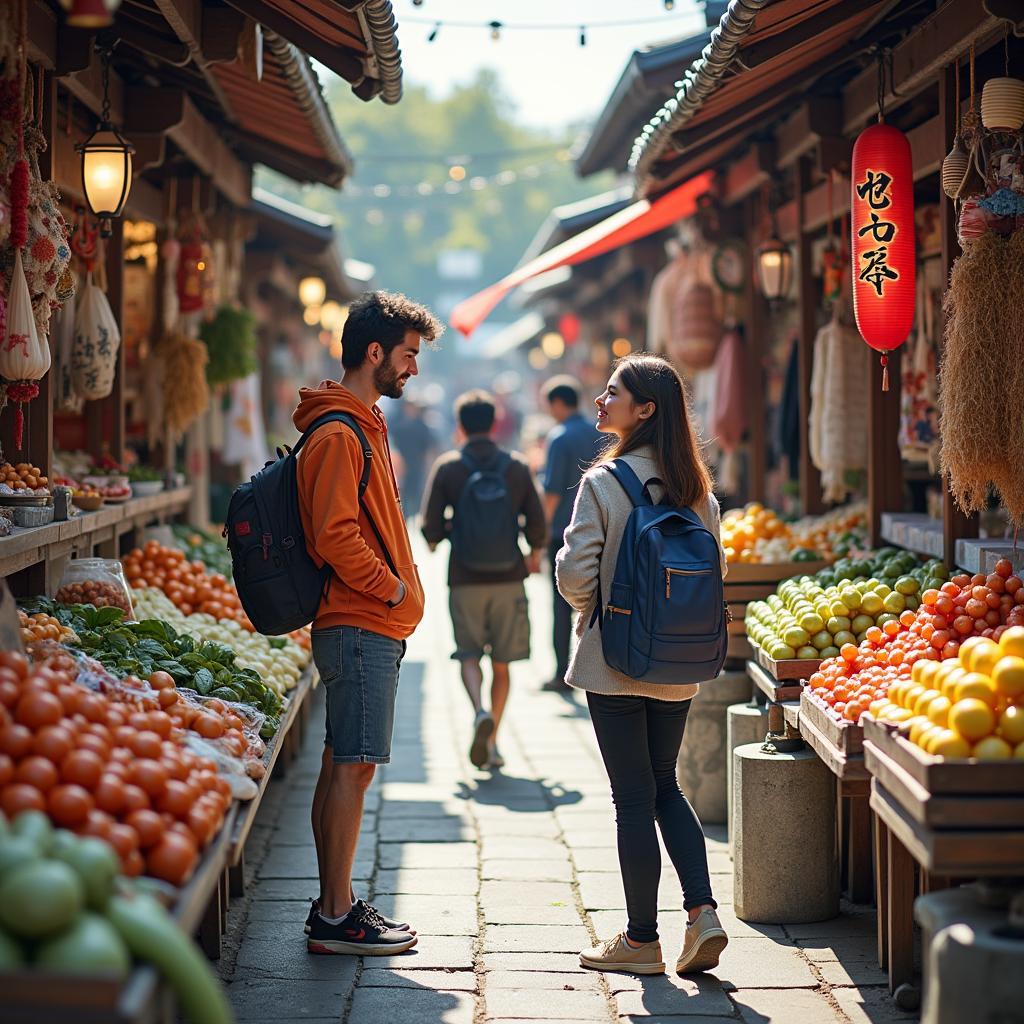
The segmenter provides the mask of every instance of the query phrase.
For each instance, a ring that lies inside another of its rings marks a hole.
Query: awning
[[[710,171],[693,178],[655,201],[641,200],[524,264],[496,283],[470,297],[457,305],[449,318],[452,325],[468,338],[509,292],[533,277],[561,266],[577,264],[604,254],[662,230],[695,212],[698,197],[709,191],[714,177]]]

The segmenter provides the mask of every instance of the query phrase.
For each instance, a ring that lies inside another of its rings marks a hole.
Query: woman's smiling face
[[[643,420],[652,416],[656,406],[650,402],[638,406],[629,390],[622,384],[619,371],[615,371],[609,380],[604,391],[594,400],[597,410],[597,429],[602,432],[611,433],[621,437],[627,436]]]

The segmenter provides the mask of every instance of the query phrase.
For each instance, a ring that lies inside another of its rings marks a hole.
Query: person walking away
[[[407,924],[389,920],[353,892],[352,875],[366,790],[373,779],[376,765],[389,763],[399,671],[407,640],[423,616],[424,596],[411,551],[389,449],[386,422],[376,404],[381,396],[400,398],[409,379],[417,374],[421,339],[431,343],[444,329],[430,312],[401,295],[372,291],[352,302],[343,332],[342,379],[302,389],[293,424],[303,432],[325,413],[345,413],[355,421],[359,434],[346,423],[330,422],[318,427],[300,451],[297,473],[300,512],[310,554],[317,563],[334,569],[313,624],[311,651],[326,692],[326,738],[311,813],[321,888],[306,921],[308,952],[363,955],[391,955],[412,948],[417,938]],[[359,484],[366,470],[370,474],[364,492]]]
[[[409,520],[418,514],[424,492],[427,468],[437,449],[437,443],[433,432],[425,420],[423,407],[414,401],[405,400],[399,408],[397,416],[390,429],[390,435],[403,463],[401,490],[405,519]]]
[[[546,462],[543,477],[545,511],[550,525],[549,563],[551,572],[553,603],[553,641],[556,660],[555,675],[541,688],[548,691],[563,692],[569,691],[564,678],[568,667],[572,618],[572,609],[559,592],[555,579],[555,560],[563,542],[564,531],[568,527],[577,490],[584,471],[597,458],[603,443],[602,435],[580,412],[580,385],[571,376],[558,376],[550,380],[543,390],[551,416],[557,421],[547,438]]]
[[[611,586],[623,534],[634,504],[614,475],[603,466],[612,459],[625,461],[657,504],[665,496],[672,506],[691,508],[715,539],[723,574],[726,566],[719,539],[720,511],[688,414],[684,384],[672,365],[657,355],[633,354],[617,363],[603,393],[596,400],[598,430],[613,437],[615,442],[583,479],[556,568],[558,589],[579,613],[577,640],[567,678],[570,685],[585,692],[600,750],[610,781],[616,813],[618,853],[629,919],[625,931],[580,956],[582,967],[656,974],[665,970],[657,929],[657,902],[661,865],[656,823],[681,884],[688,921],[684,945],[675,968],[680,975],[715,968],[728,939],[718,918],[710,884],[705,842],[700,822],[677,784],[676,765],[690,703],[699,686],[643,682],[611,669],[605,660],[600,629],[590,620],[596,607],[613,614],[622,610],[612,601]]]
[[[468,757],[476,768],[502,768],[504,763],[497,746],[497,735],[510,691],[509,663],[530,658],[530,626],[524,581],[529,573],[537,572],[547,533],[541,500],[525,457],[498,447],[493,438],[496,408],[494,399],[486,391],[474,390],[460,396],[454,405],[464,447],[441,456],[432,469],[424,503],[422,532],[432,551],[447,537],[451,544],[449,567],[450,606],[456,649],[452,657],[460,664],[462,680],[475,712],[473,739]],[[492,674],[490,710],[484,709],[482,659],[485,653],[490,655]],[[532,551],[525,560],[518,539],[522,531]]]

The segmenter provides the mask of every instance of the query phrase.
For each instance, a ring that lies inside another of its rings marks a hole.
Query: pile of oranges
[[[72,656],[56,646],[42,662],[31,665],[23,655],[0,651],[0,811],[10,819],[25,808],[46,812],[55,825],[105,840],[117,852],[125,875],[147,874],[181,886],[193,872],[201,850],[219,831],[231,799],[231,787],[213,762],[186,749],[164,688],[155,691],[136,681],[134,688],[98,693],[77,683],[78,668]]]
[[[149,541],[143,548],[134,550],[124,557],[123,562],[129,585],[134,588],[155,587],[163,591],[183,614],[204,613],[218,620],[233,620],[250,632],[255,630],[243,609],[233,584],[221,573],[210,573],[201,561],[189,562],[184,552],[178,549],[166,547],[154,541]]]
[[[918,661],[942,662],[957,659],[963,643],[973,636],[997,642],[1013,626],[1024,626],[1024,587],[1007,560],[1001,560],[992,574],[958,575],[938,589],[925,590],[917,611],[904,610],[897,619],[868,629],[860,645],[845,644],[837,657],[825,659],[808,681],[811,692],[837,720],[856,723],[863,712],[877,710],[877,702],[886,701],[891,686],[911,679]]]
[[[58,619],[42,612],[30,615],[19,609],[18,616],[23,645],[28,645],[41,640],[66,641],[71,639],[75,636],[74,631],[60,623]]]

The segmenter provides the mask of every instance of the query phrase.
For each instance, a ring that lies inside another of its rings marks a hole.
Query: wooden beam
[[[787,167],[817,146],[823,137],[835,135],[841,118],[842,102],[839,96],[809,96],[787,121],[783,122],[776,132],[777,163],[779,167]]]
[[[856,20],[863,11],[877,5],[878,0],[842,0],[842,2],[826,8],[821,14],[800,20],[793,28],[770,37],[764,41],[740,49],[738,59],[748,68],[753,68],[793,51],[846,21]]]
[[[938,72],[968,50],[972,43],[980,43],[1001,33],[1004,23],[986,10],[982,0],[945,0],[942,6],[910,33],[892,52],[892,82],[888,84],[884,101],[887,110],[891,110],[910,100],[930,85]],[[843,92],[843,133],[852,134],[860,130],[876,111],[878,74],[876,65],[872,63],[846,86]]]
[[[91,30],[71,28],[62,21],[57,30],[56,75],[61,78],[89,67],[93,60],[94,52],[95,35]]]
[[[66,76],[61,83],[89,110],[98,117],[101,112],[103,104],[103,90],[102,69],[98,60],[93,60],[87,67],[78,72]],[[110,119],[116,124],[124,124],[124,85],[119,75],[111,68],[109,78]]]
[[[903,472],[898,441],[899,436],[901,377],[900,366],[902,353],[899,348],[888,353],[889,391],[882,391],[883,372],[879,355],[872,353],[868,389],[868,459],[867,476],[869,533],[871,546],[881,546],[884,542],[881,535],[882,513],[903,511]]]
[[[729,164],[724,176],[720,197],[721,202],[727,206],[740,202],[771,179],[774,166],[774,147],[770,140],[754,140],[748,150],[737,160]]]
[[[803,515],[816,514],[824,510],[820,473],[811,460],[809,445],[809,429],[814,340],[817,332],[818,294],[817,281],[813,274],[811,236],[804,228],[804,204],[802,198],[806,193],[809,168],[805,157],[794,166],[795,192],[801,199],[798,204],[798,292],[800,332],[798,341],[800,430],[800,453],[799,476],[801,510]]]
[[[240,11],[228,6],[214,7],[204,6],[202,12],[202,43],[203,53],[209,63],[230,62],[237,59],[242,36],[250,20]]]
[[[748,500],[764,502],[766,498],[767,430],[765,420],[766,384],[765,353],[769,337],[767,304],[756,283],[754,275],[748,267],[745,290],[748,313],[745,336],[747,351],[747,370],[745,380],[748,428]],[[745,206],[747,239],[756,239],[761,229],[759,212],[755,196],[748,196]]]
[[[53,70],[57,62],[57,40],[58,22],[56,12],[42,0],[31,0],[27,7],[27,56],[30,61],[40,65],[46,70]]]
[[[943,556],[948,567],[956,564],[956,544],[959,539],[977,537],[979,533],[979,518],[976,514],[966,515],[953,500],[948,479],[942,476]],[[942,131],[941,148],[944,153],[952,146],[955,133],[956,116],[960,98],[956,93],[955,69],[951,66],[944,69],[939,79],[939,113],[937,119]],[[953,264],[961,252],[957,236],[957,212],[953,202],[942,193],[940,197],[940,226],[942,246],[942,278],[948,282]],[[942,331],[941,352],[945,336],[945,314],[941,314]]]

